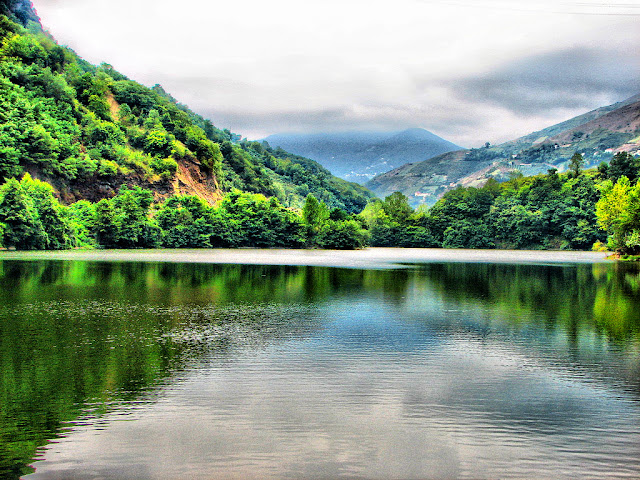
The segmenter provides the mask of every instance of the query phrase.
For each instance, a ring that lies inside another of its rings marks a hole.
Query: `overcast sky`
[[[107,62],[132,79],[149,86],[159,83],[172,95],[216,124],[254,140],[273,133],[349,130],[394,130],[420,126],[466,148],[509,140],[593,109],[640,93],[640,0],[618,2],[531,0],[224,0],[33,0],[44,25],[58,40],[92,63]]]

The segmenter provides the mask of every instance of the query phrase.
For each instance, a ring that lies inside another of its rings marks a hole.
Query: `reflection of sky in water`
[[[408,299],[392,301],[377,295],[356,292],[320,302],[315,314],[326,320],[322,328],[299,337],[232,352],[223,359],[210,354],[159,391],[155,403],[142,404],[125,417],[115,413],[108,416],[105,430],[85,425],[51,447],[44,462],[37,463],[34,479],[81,478],[395,478],[597,478],[640,475],[640,403],[598,368],[575,368],[562,334],[530,325],[516,331],[501,329],[494,312],[477,304],[455,304],[427,290],[407,290]]]

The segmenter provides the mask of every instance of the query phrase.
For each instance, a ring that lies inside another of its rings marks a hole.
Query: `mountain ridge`
[[[290,134],[274,134],[263,139],[273,146],[280,146],[284,149],[316,160],[337,176],[352,181],[363,182],[379,173],[389,170],[400,164],[423,160],[447,152],[462,148],[422,128],[410,128],[398,131],[349,131],[332,133]]]
[[[490,177],[499,181],[506,180],[511,174],[535,175],[553,169],[566,170],[571,156],[578,151],[585,157],[585,168],[594,167],[611,159],[615,153],[622,151],[640,155],[640,94],[619,102],[598,108],[546,128],[498,145],[443,154],[421,162],[406,164],[377,176],[364,185],[382,198],[398,190],[408,197],[413,207],[422,204],[432,205],[447,191],[458,186],[482,186]]]

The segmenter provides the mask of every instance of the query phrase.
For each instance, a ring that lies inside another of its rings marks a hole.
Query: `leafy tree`
[[[76,243],[78,247],[84,247],[97,246],[97,242],[95,237],[96,225],[96,205],[86,200],[81,200],[70,205],[68,208],[71,226],[74,232]]]
[[[194,196],[173,196],[166,200],[154,217],[162,231],[162,246],[170,248],[207,248],[212,246],[212,239],[222,227],[219,217],[215,215],[212,208],[203,200]]]
[[[4,231],[2,243],[5,247],[13,247],[19,250],[45,249],[48,239],[32,200],[23,187],[16,179],[9,179],[0,189],[0,223],[4,224]]]
[[[408,199],[405,195],[400,192],[395,192],[385,198],[382,207],[391,220],[401,223],[405,222],[413,212],[413,210],[409,204]]]
[[[596,206],[596,213],[599,226],[610,234],[608,245],[610,249],[622,254],[640,254],[640,184],[632,185],[628,178],[623,176],[614,185],[610,180],[602,186],[602,196]]]
[[[66,207],[62,206],[54,196],[52,185],[33,178],[26,173],[20,183],[24,191],[31,199],[39,220],[46,235],[45,249],[65,249],[74,246],[75,242],[75,236],[72,229]]]
[[[580,171],[585,162],[585,161],[581,153],[575,152],[571,158],[569,164],[569,168],[572,173],[574,177],[578,177],[580,175]]]
[[[638,171],[639,169],[637,160],[628,152],[617,152],[614,156],[609,165],[608,170],[608,178],[612,180],[615,184],[622,176],[626,176],[631,183],[635,183],[638,178]]]
[[[246,193],[235,191],[227,195],[220,203],[218,210],[224,227],[220,234],[221,246],[240,247],[299,247],[304,244],[305,228],[299,216],[293,212],[281,206],[277,198],[266,199],[263,195]]]
[[[492,236],[488,226],[477,221],[472,222],[466,221],[457,221],[446,229],[444,233],[443,248],[462,248],[479,249],[496,248]]]
[[[327,220],[320,228],[317,237],[317,243],[321,248],[332,249],[359,249],[365,247],[368,241],[368,233],[354,220]]]
[[[149,218],[149,212],[153,199],[153,194],[149,191],[136,186],[132,188],[123,185],[116,196],[112,200],[115,214],[114,221],[117,231],[116,245],[125,248],[152,248],[158,246],[160,239],[160,231],[155,221]]]
[[[311,194],[307,196],[302,213],[302,217],[307,229],[307,246],[313,246],[317,245],[318,241],[317,237],[322,227],[329,218],[330,213],[327,207],[324,203],[317,200],[316,197]]]
[[[118,243],[118,227],[116,221],[116,216],[114,207],[112,201],[104,199],[95,204],[95,224],[94,228],[96,239],[99,245],[108,248],[116,247]]]
[[[303,218],[306,225],[313,227],[318,227],[329,218],[329,212],[326,205],[322,202],[319,202],[314,195],[308,195],[303,210]]]

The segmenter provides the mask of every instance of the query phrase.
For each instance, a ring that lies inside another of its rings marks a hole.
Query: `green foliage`
[[[622,176],[626,177],[631,183],[635,183],[638,179],[640,167],[637,159],[635,159],[629,152],[620,152],[615,154],[611,161],[607,170],[607,178],[611,179],[613,182],[617,182]]]
[[[68,218],[68,211],[54,197],[52,188],[49,184],[33,179],[27,174],[20,183],[14,179],[8,180],[0,189],[0,222],[4,224],[2,242],[5,247],[12,247],[22,250],[45,249],[62,249],[74,246],[74,238],[73,231]]]
[[[219,211],[223,227],[217,234],[221,246],[240,247],[279,247],[298,248],[304,244],[305,236],[305,229],[300,217],[293,212],[283,207],[276,198],[267,199],[261,194],[242,193],[237,190],[227,195],[220,204]]]
[[[574,153],[569,162],[569,169],[572,173],[574,177],[578,177],[580,175],[580,171],[585,162],[583,156],[579,152]]]
[[[160,175],[162,178],[169,179],[173,178],[176,173],[178,169],[178,165],[176,161],[172,158],[160,158],[156,157],[151,160],[150,165],[154,172]]]
[[[628,255],[640,255],[640,184],[632,185],[627,177],[623,176],[614,184],[610,181],[605,182],[602,187],[602,197],[596,205],[596,213],[599,226],[610,234],[609,238],[608,247],[618,253]]]
[[[424,248],[442,246],[434,237],[431,225],[432,219],[421,212],[413,212],[408,206],[407,198],[399,192],[395,193],[385,198],[384,202],[376,201],[369,203],[359,216],[363,224],[369,228],[371,245],[381,247],[405,247]]]
[[[93,247],[97,246],[97,241],[94,233],[97,225],[96,216],[96,205],[93,204],[86,200],[81,200],[72,204],[68,207],[69,217],[72,230],[75,236],[75,242],[78,247]]]
[[[51,178],[64,199],[95,184],[127,183],[114,198],[91,204],[80,203],[67,209],[58,203],[52,189],[26,176],[22,182],[10,181],[3,186],[3,245],[18,248],[64,248],[95,245],[120,248],[163,246],[327,246],[333,248],[358,248],[363,245],[416,247],[587,248],[606,237],[596,226],[595,204],[600,197],[598,181],[628,177],[632,186],[638,177],[638,162],[631,154],[620,152],[596,174],[581,171],[584,160],[577,152],[569,163],[573,175],[559,175],[555,172],[531,178],[515,177],[502,184],[490,180],[483,188],[460,188],[449,192],[427,212],[413,212],[405,196],[397,192],[382,201],[373,201],[372,194],[362,187],[334,177],[319,164],[264,143],[242,140],[227,130],[217,129],[212,123],[181,105],[158,84],[152,90],[126,78],[108,65],[92,66],[57,44],[38,28],[23,28],[30,16],[19,17],[11,8],[0,13],[0,178],[18,179],[28,170],[41,178]],[[203,183],[197,187],[216,188],[225,198],[216,208],[184,196],[168,200],[154,212],[152,187],[165,196],[175,178],[187,183],[180,175],[200,176]],[[618,221],[609,226],[616,248],[633,249],[635,230]],[[521,154],[520,161],[542,161],[556,155],[556,145],[540,144]],[[511,152],[487,145],[467,155],[469,161],[511,156]],[[590,138],[601,143],[609,140],[595,131]]]
[[[21,184],[16,179],[9,179],[0,190],[0,222],[4,224],[2,243],[5,247],[13,247],[20,250],[42,249],[46,247],[47,239],[42,224],[39,220],[33,201],[27,194]]]
[[[55,180],[56,187],[64,194],[86,191],[88,184],[114,180],[153,189],[155,183],[164,194],[168,183],[183,171],[196,178],[201,177],[202,187],[228,193],[236,189],[278,198],[280,204],[290,208],[300,208],[310,192],[330,207],[357,214],[373,195],[362,187],[337,179],[315,162],[254,142],[240,141],[240,136],[216,128],[212,123],[181,105],[158,84],[151,89],[130,80],[106,64],[94,66],[77,57],[75,53],[58,45],[38,28],[27,30],[0,14],[0,178],[19,178],[26,170]]]
[[[306,229],[307,247],[320,246],[320,240],[317,238],[330,216],[329,210],[325,203],[317,200],[315,196],[309,194],[306,199],[302,212],[302,216]]]
[[[162,231],[162,246],[169,248],[207,248],[212,246],[213,239],[220,234],[223,226],[219,216],[215,214],[214,209],[201,199],[194,196],[174,196],[164,202],[154,217]]]
[[[44,248],[57,250],[69,248],[76,245],[73,231],[69,219],[68,209],[60,204],[54,195],[53,188],[47,183],[36,179],[32,179],[29,174],[26,174],[20,183],[28,197],[32,200],[34,208],[37,213],[37,219],[41,224],[45,234],[46,239]]]
[[[321,248],[347,250],[364,248],[368,243],[368,232],[362,228],[360,224],[354,220],[328,220],[321,226],[317,236],[317,243]]]
[[[477,221],[457,221],[448,227],[443,233],[444,237],[442,245],[445,248],[464,248],[479,249],[494,248],[495,244],[492,239],[491,231],[488,225]]]
[[[396,221],[400,223],[405,222],[413,212],[413,211],[409,204],[408,199],[405,195],[400,192],[395,192],[384,199],[383,206],[385,213],[389,216],[392,221]]]

